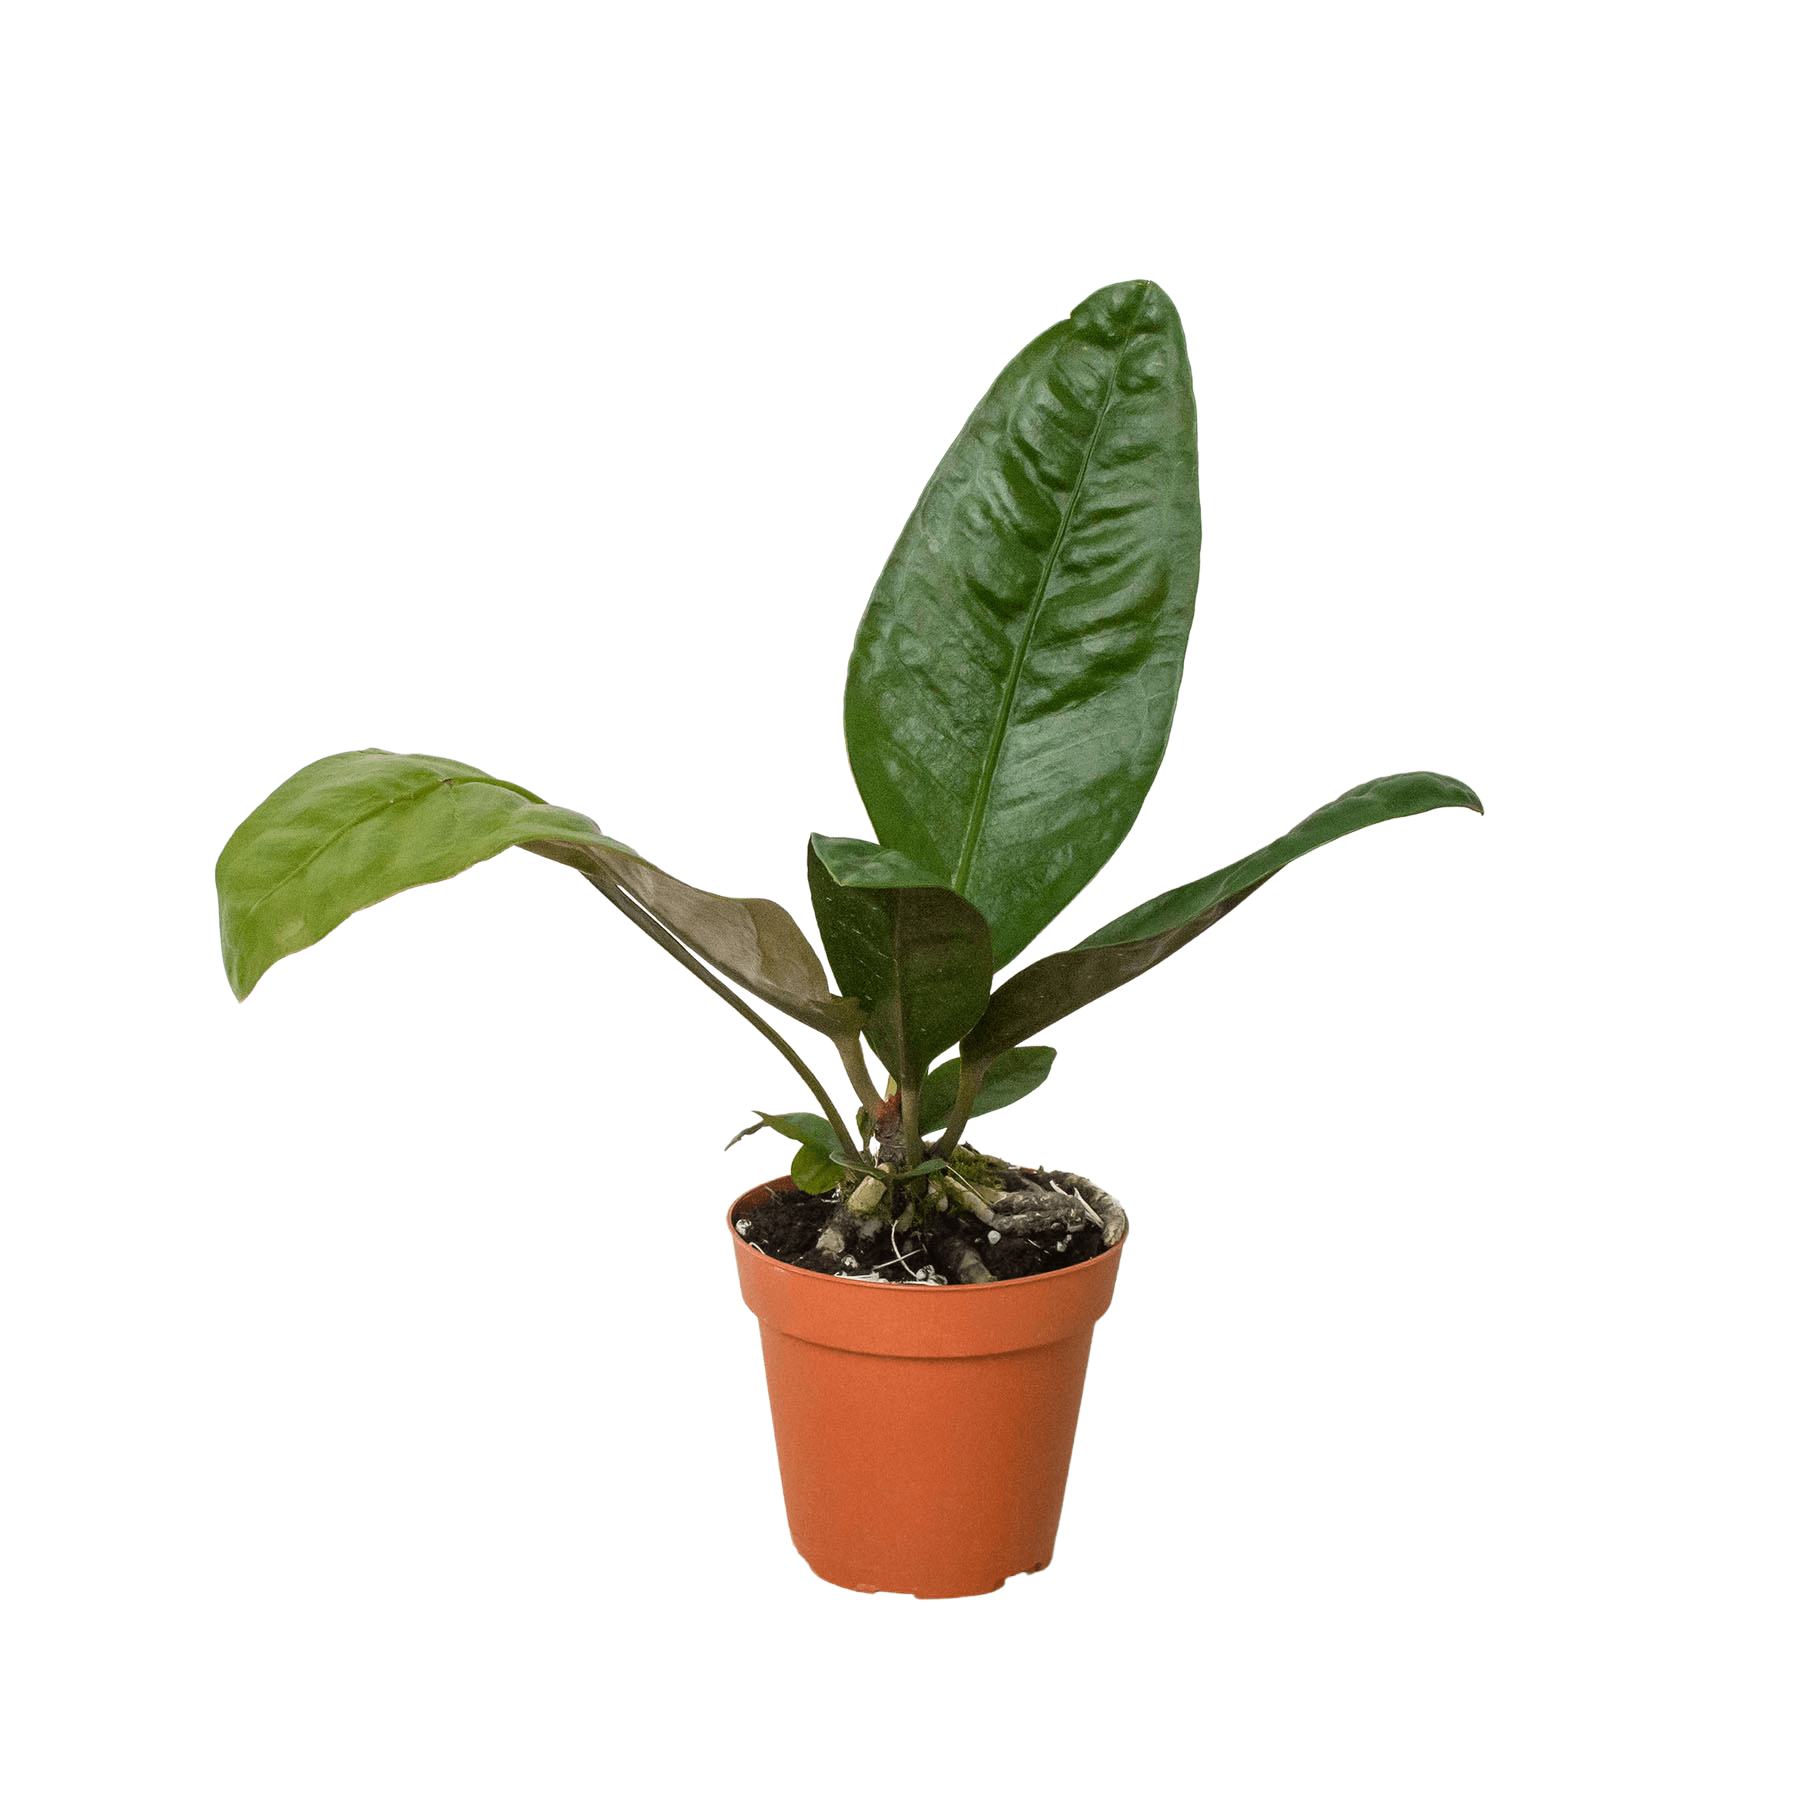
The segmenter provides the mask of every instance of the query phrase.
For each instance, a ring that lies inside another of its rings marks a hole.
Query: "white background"
[[[8,838],[7,1181],[0,1273],[0,1781],[15,1800],[680,1794],[1791,1797],[1800,1783],[1789,813],[1796,387],[1791,22],[1778,6],[102,6],[24,3],[0,44]],[[1248,851],[1357,780],[1421,766],[1468,778],[1489,807],[1392,824],[1309,858],[1173,964],[1061,1027],[1052,1083],[976,1140],[1102,1179],[1135,1219],[1114,1311],[1100,1324],[1056,1562],[980,1601],[858,1597],[816,1581],[787,1545],[753,1322],[737,1296],[722,1208],[782,1160],[761,1140],[718,1154],[750,1109],[804,1103],[776,1057],[562,869],[516,854],[358,917],[235,1006],[217,962],[211,863],[238,818],[299,764],[365,744],[464,758],[582,811],[697,884],[804,905],[804,836],[866,828],[841,752],[840,680],[862,601],[934,461],[1006,358],[1097,286],[1148,274],[1182,307],[1196,373],[1207,546],[1182,714],[1138,831],[1042,947]]]

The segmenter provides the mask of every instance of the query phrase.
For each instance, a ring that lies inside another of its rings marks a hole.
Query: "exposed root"
[[[1064,1232],[1087,1223],[1079,1211],[1072,1209],[1065,1211],[1018,1212],[995,1217],[991,1229],[993,1233],[1008,1235],[1028,1236],[1038,1232],[1052,1230]]]
[[[1000,1198],[990,1190],[985,1194],[952,1170],[946,1170],[944,1176],[958,1188],[962,1204],[986,1225],[993,1226],[997,1215],[989,1200]]]
[[[993,1282],[995,1278],[972,1247],[962,1237],[947,1233],[939,1242],[938,1250],[949,1270],[952,1280],[959,1284],[969,1285]]]
[[[1111,1195],[1086,1178],[1066,1171],[1022,1167],[975,1152],[965,1161],[963,1166],[906,1183],[905,1195],[893,1184],[848,1176],[834,1195],[794,1198],[805,1203],[783,1222],[757,1228],[757,1247],[806,1269],[860,1279],[978,1285],[1069,1266],[1117,1245],[1126,1233],[1125,1212]],[[864,1188],[878,1188],[877,1206],[865,1212],[853,1206]],[[737,1223],[749,1243],[748,1218]]]
[[[1099,1225],[1105,1245],[1112,1248],[1124,1237],[1127,1227],[1126,1215],[1116,1199],[1089,1179],[1067,1171],[1027,1169],[990,1158],[1005,1191],[986,1190],[992,1202],[987,1214],[978,1214],[986,1225],[1007,1235],[1026,1234],[1050,1228],[1079,1229],[1088,1224]],[[958,1180],[958,1186],[968,1192],[967,1184]]]
[[[1127,1229],[1126,1216],[1120,1204],[1108,1193],[1086,1178],[1066,1172],[1051,1172],[1051,1178],[1077,1196],[1102,1226],[1104,1243],[1110,1248],[1122,1239]]]
[[[879,1209],[887,1195],[889,1185],[873,1175],[863,1177],[850,1195],[847,1202],[850,1211],[860,1217],[868,1217]],[[892,1166],[885,1162],[878,1165],[886,1174],[892,1174]]]
[[[835,1208],[820,1233],[815,1246],[816,1251],[840,1258],[846,1251],[850,1233],[855,1222],[847,1204],[840,1202]]]

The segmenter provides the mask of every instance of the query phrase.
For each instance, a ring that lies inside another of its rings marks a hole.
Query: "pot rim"
[[[963,1295],[1021,1289],[1078,1275],[1120,1255],[1130,1231],[1129,1216],[1125,1236],[1096,1256],[1079,1263],[1033,1275],[998,1279],[992,1282],[969,1285],[950,1283],[942,1285],[926,1282],[869,1282],[804,1269],[770,1256],[741,1237],[734,1229],[740,1208],[746,1208],[755,1196],[798,1191],[789,1174],[773,1180],[756,1184],[728,1205],[726,1220],[728,1230],[739,1245],[789,1275],[810,1281],[887,1292],[915,1291]]]

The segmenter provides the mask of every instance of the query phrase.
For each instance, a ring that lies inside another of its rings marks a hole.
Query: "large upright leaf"
[[[853,1036],[862,1021],[859,1006],[831,992],[822,966],[793,918],[772,901],[730,899],[687,887],[605,834],[585,815],[549,805],[527,790],[450,759],[367,750],[328,757],[299,771],[252,812],[230,839],[217,865],[222,945],[231,986],[242,999],[276,960],[318,941],[352,913],[411,887],[448,878],[514,844],[572,865],[591,878],[622,888],[677,936],[754,994],[833,1036]]]
[[[813,836],[809,844],[808,871],[815,912],[833,972],[847,995],[860,1002],[868,1016],[863,1030],[902,1089],[922,1083],[933,1056],[958,1040],[981,1017],[991,988],[992,966],[988,926],[978,910],[896,852],[857,840]]]
[[[1456,779],[1424,771],[1379,778],[1356,788],[1314,812],[1284,836],[1242,860],[1193,883],[1169,891],[1111,922],[1074,949],[1031,964],[996,990],[984,1016],[962,1043],[963,1059],[980,1067],[1055,1021],[1152,968],[1222,918],[1283,867],[1316,848],[1378,822],[1453,805],[1483,811],[1475,792]]]
[[[216,867],[223,958],[233,990],[243,1000],[273,963],[320,940],[354,912],[413,886],[447,879],[510,846],[548,835],[632,855],[583,815],[550,805],[527,790],[450,759],[367,750],[332,755],[303,768],[269,795],[233,832]]]
[[[878,838],[975,903],[991,922],[996,967],[1009,962],[1105,863],[1134,821],[1164,753],[1191,622],[1200,546],[1194,401],[1184,339],[1175,306],[1153,282],[1131,281],[1100,290],[1010,362],[943,458],[900,537],[862,618],[849,670],[844,714],[851,766]]]

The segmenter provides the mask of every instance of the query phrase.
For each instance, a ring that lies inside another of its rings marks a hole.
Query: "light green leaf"
[[[275,961],[318,941],[354,912],[415,886],[446,879],[514,844],[573,867],[599,884],[613,883],[721,971],[759,997],[836,1038],[856,1038],[862,1009],[831,992],[821,963],[792,917],[772,901],[730,899],[689,887],[606,835],[585,815],[545,803],[530,791],[449,759],[369,750],[328,757],[299,771],[256,808],[231,837],[216,866],[222,948],[232,988],[242,1000]]]
[[[243,1000],[273,963],[320,940],[355,912],[408,888],[449,878],[515,844],[548,836],[630,858],[630,849],[604,836],[590,818],[546,803],[530,791],[448,758],[391,754],[373,749],[330,756],[303,768],[264,800],[232,834],[216,868],[223,957],[233,991]]]

